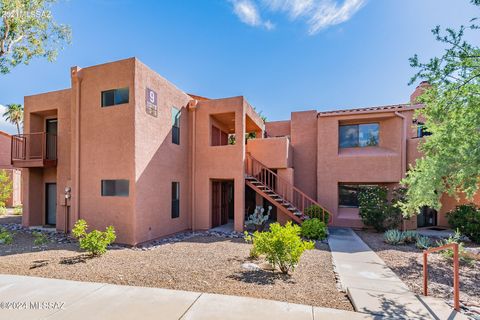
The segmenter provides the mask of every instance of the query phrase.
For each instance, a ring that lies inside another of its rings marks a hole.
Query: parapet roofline
[[[370,113],[391,112],[400,111],[413,110],[423,108],[423,104],[397,104],[395,105],[391,105],[370,107],[347,109],[324,111],[318,112],[317,117],[336,116],[340,115],[361,114]]]

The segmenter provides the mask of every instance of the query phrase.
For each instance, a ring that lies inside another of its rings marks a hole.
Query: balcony
[[[11,141],[11,162],[14,167],[21,168],[34,168],[55,167],[57,164],[57,137],[55,134],[51,134],[44,132],[35,133],[14,135],[13,134]]]

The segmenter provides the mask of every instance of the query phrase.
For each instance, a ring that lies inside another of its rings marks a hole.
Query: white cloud
[[[0,130],[12,134],[17,133],[16,131],[16,127],[12,124],[8,122],[4,119],[3,115],[6,110],[6,108],[4,105],[0,104]]]
[[[341,1],[327,0],[255,0],[233,0],[235,14],[239,17],[242,22],[252,26],[262,26],[269,30],[273,28],[273,23],[268,20],[263,22],[258,4],[266,11],[277,13],[284,13],[292,20],[303,20],[308,26],[308,33],[315,34],[322,30],[349,20],[357,12],[363,7],[367,0],[345,0]]]
[[[241,21],[246,24],[252,26],[264,26],[267,30],[271,30],[274,28],[274,24],[270,20],[263,21],[260,15],[259,10],[257,6],[254,1],[248,0],[232,0],[234,12]]]
[[[336,25],[344,22],[348,20],[365,4],[365,0],[345,0],[341,6],[337,6],[337,4],[330,1],[325,1],[316,9],[314,14],[309,20],[309,30],[310,34],[314,34],[321,30],[326,28],[330,26]]]

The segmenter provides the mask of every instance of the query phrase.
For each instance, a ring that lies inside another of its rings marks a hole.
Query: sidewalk
[[[360,238],[353,230],[346,228],[330,228],[329,244],[332,254],[335,270],[339,277],[341,285],[348,294],[356,311],[382,316],[387,318],[404,319],[467,319],[465,316],[456,312],[440,299],[415,295],[396,275]]]
[[[294,320],[343,319],[353,320],[360,319],[372,319],[369,315],[340,310],[308,306],[268,300],[212,294],[152,288],[123,286],[106,284],[10,275],[0,275],[0,319],[18,320],[41,319],[98,319],[104,320],[139,319],[143,320],[156,319],[166,320],[175,319],[213,320],[218,319],[272,319],[279,320],[290,319]],[[45,302],[50,303],[50,309],[37,310],[35,302]],[[7,310],[7,302],[18,302],[15,310],[11,304]]]

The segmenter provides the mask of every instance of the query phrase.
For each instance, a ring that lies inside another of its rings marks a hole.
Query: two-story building
[[[9,197],[4,204],[7,207],[14,207],[22,204],[21,193],[21,170],[17,169],[12,166],[11,159],[11,142],[12,138],[10,134],[0,131],[0,170],[4,170],[11,182],[12,190]]]
[[[331,215],[330,225],[361,227],[356,196],[359,185],[380,184],[390,186],[397,185],[411,163],[419,156],[416,146],[422,132],[416,129],[414,110],[422,107],[413,103],[382,107],[326,112],[309,111],[292,113],[291,120],[265,123],[248,102],[242,97],[210,99],[185,93],[134,58],[85,68],[71,68],[71,88],[25,97],[24,134],[12,137],[12,164],[23,169],[24,205],[23,225],[51,225],[60,230],[70,230],[77,219],[85,219],[92,228],[115,225],[119,243],[136,244],[185,230],[202,230],[229,223],[238,231],[244,230],[245,215],[253,213],[255,205],[267,202],[274,207],[273,217],[282,222],[292,220],[301,223],[309,206],[318,205]],[[421,216],[419,226],[447,224],[443,214],[427,210]]]

